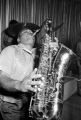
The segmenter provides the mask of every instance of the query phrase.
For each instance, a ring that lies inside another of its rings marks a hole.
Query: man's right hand
[[[35,74],[37,73],[37,69],[35,68],[33,72],[28,76],[27,76],[22,80],[24,81],[20,81],[19,87],[20,91],[25,92],[31,91],[36,92],[37,90],[42,88],[43,86],[44,79],[43,81],[42,79],[42,75],[40,74]],[[38,80],[37,82],[37,78],[41,78]]]

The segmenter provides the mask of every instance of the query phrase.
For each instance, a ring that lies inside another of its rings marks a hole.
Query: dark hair
[[[18,21],[14,20],[10,20],[9,25],[9,27],[11,27],[18,23]]]

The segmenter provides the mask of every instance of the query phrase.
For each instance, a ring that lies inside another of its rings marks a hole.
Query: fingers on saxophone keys
[[[31,85],[37,85],[38,86],[42,84],[42,82],[40,81],[31,81]]]
[[[37,88],[33,87],[32,85],[28,85],[27,88],[29,90],[33,92],[37,92]]]
[[[32,82],[35,84],[40,84],[38,85],[43,86],[45,81],[44,77],[41,77],[43,76],[39,74],[34,76],[33,77]]]
[[[42,78],[38,80],[35,80],[35,79],[31,81],[31,86],[35,89],[36,93],[37,91],[41,91],[44,87],[44,77],[40,77]]]
[[[36,74],[31,77],[33,79],[42,78],[42,75],[40,74]]]

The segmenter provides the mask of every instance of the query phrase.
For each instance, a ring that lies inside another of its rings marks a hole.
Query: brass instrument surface
[[[36,94],[32,97],[30,109],[30,112],[33,112],[30,114],[36,114],[32,116],[35,116],[39,118],[42,118],[44,113],[45,103],[46,85],[47,84],[45,81],[44,88],[43,86],[42,91],[38,91],[37,94]],[[44,41],[45,40],[43,45],[42,48],[41,54],[40,59],[41,57],[40,62],[40,63],[37,73],[43,74],[42,75],[44,78],[46,82],[47,79],[48,65],[48,53],[49,51],[48,46],[49,48],[48,43],[48,38],[47,40],[45,35],[44,37]]]
[[[32,106],[34,106],[30,108],[33,109],[29,111],[32,111],[33,116],[36,116],[36,119],[39,120],[45,120],[43,119],[50,120],[60,120],[61,118],[62,111],[63,105],[63,98],[64,84],[63,77],[66,76],[68,67],[71,63],[70,61],[71,59],[76,57],[76,56],[70,49],[65,46],[61,44],[61,46],[54,60],[54,61],[52,61],[51,69],[50,73],[48,70],[49,66],[48,61],[49,57],[44,57],[40,59],[42,60],[41,64],[45,64],[40,66],[44,66],[38,70],[38,73],[42,72],[41,73],[45,78],[45,84],[43,89],[41,90],[43,91],[38,91],[37,95],[36,93],[32,100]],[[46,43],[44,47],[45,55],[48,55],[49,52],[47,48],[49,47],[47,45],[46,47]],[[52,52],[52,57],[53,55],[53,50]],[[53,60],[53,58],[51,59]]]
[[[61,120],[62,114],[63,104],[63,100],[64,84],[64,76],[66,76],[68,69],[72,61],[72,59],[76,58],[76,55],[68,48],[62,44],[59,45],[59,49],[56,55],[55,56],[55,52],[54,48],[50,48],[49,45],[50,41],[47,36],[49,34],[45,34],[43,42],[41,54],[40,58],[40,62],[37,73],[39,73],[43,75],[45,81],[43,87],[41,91],[37,91],[31,98],[29,110],[29,115],[37,120]]]

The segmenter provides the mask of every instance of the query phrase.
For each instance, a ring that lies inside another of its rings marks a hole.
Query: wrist
[[[17,81],[16,83],[16,87],[15,85],[17,91],[23,92],[27,92],[28,91],[26,87],[25,89],[25,84],[24,86],[22,81]]]
[[[22,81],[16,81],[16,85],[15,86],[16,90],[21,91],[21,86],[20,88],[21,84],[20,86],[21,82]]]

